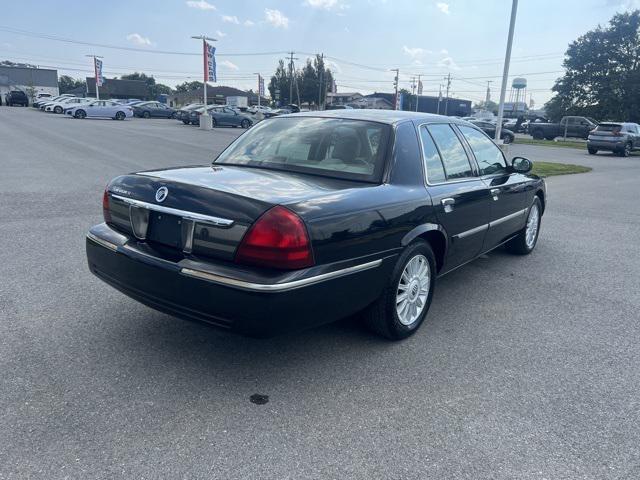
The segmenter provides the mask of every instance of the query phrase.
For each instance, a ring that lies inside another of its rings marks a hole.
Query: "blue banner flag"
[[[217,82],[216,67],[215,55],[216,49],[213,45],[209,44],[205,39],[204,42],[204,58],[205,82],[211,81],[212,82]]]

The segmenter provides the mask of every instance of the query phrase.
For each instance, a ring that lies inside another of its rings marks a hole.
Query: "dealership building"
[[[24,92],[29,96],[34,98],[37,93],[48,93],[52,95],[59,95],[57,70],[28,67],[0,65],[0,95],[2,99],[8,91],[19,90]]]

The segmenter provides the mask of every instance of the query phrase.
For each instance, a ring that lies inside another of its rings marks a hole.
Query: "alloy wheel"
[[[525,241],[528,248],[531,249],[534,247],[536,240],[539,227],[540,216],[539,211],[538,205],[534,204],[531,208],[527,221],[525,233]]]
[[[407,326],[411,325],[418,320],[424,311],[429,293],[431,278],[430,266],[428,260],[424,255],[416,255],[406,264],[399,281],[396,294],[396,313],[401,324]]]

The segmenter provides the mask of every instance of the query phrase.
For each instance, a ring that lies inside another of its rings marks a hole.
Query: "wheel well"
[[[436,265],[437,271],[440,271],[442,267],[444,262],[444,258],[446,250],[446,240],[444,235],[441,231],[433,230],[424,233],[418,237],[428,242],[432,249],[435,256],[436,261]]]
[[[545,202],[544,195],[541,189],[536,192],[536,195],[539,199],[541,203],[542,211],[543,214],[545,210]]]

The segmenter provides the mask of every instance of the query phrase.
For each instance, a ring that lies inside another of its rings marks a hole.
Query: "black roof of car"
[[[338,110],[331,110],[308,112],[303,112],[292,114],[281,115],[277,118],[298,117],[302,116],[306,117],[335,118],[357,120],[371,121],[389,124],[395,124],[404,121],[440,122],[444,121],[453,123],[468,124],[468,122],[452,117],[417,112],[394,110],[364,109],[342,109]]]

